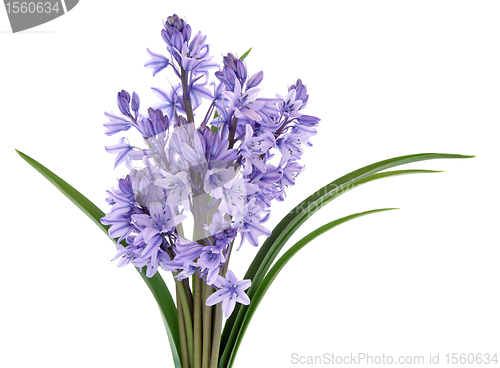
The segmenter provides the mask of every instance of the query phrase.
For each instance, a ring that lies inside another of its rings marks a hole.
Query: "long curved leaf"
[[[252,279],[252,285],[248,291],[248,295],[251,299],[278,254],[286,242],[301,225],[313,214],[325,205],[342,194],[362,184],[385,177],[415,173],[436,172],[427,170],[403,170],[381,173],[379,172],[389,168],[420,161],[436,159],[470,158],[474,156],[452,154],[424,153],[397,157],[375,163],[364,167],[347,174],[323,187],[307,198],[286,215],[274,229],[261,247],[246,273],[245,279]],[[223,351],[221,358],[221,363],[227,362],[238,331],[244,318],[244,313],[241,305],[237,305],[231,316],[226,322],[222,336],[221,351]]]
[[[269,268],[284,244],[283,240],[287,240],[295,231],[302,224],[314,213],[331,201],[342,194],[356,187],[356,183],[364,179],[368,179],[370,175],[393,167],[415,162],[434,159],[453,158],[469,158],[475,156],[468,156],[452,154],[425,153],[398,157],[378,162],[354,171],[328,184],[316,192],[297,206],[285,216],[275,228],[271,236],[267,238],[248,270],[244,278],[251,278],[253,282],[260,283]],[[282,246],[279,247],[273,246],[276,241]],[[363,182],[364,183],[372,180],[368,180]],[[376,178],[382,178],[384,175]]]
[[[257,309],[265,294],[279,273],[292,257],[306,245],[320,235],[333,228],[351,220],[370,214],[392,210],[397,208],[384,208],[358,213],[335,220],[322,226],[310,233],[299,241],[280,257],[266,275],[262,282],[257,289],[249,305],[244,307],[247,311],[244,321],[238,331],[238,333],[227,368],[231,368],[234,362],[235,357],[244,335],[248,327],[252,317]]]
[[[152,293],[159,307],[162,318],[164,322],[173,356],[174,364],[176,368],[181,368],[180,357],[179,359],[180,346],[178,328],[177,310],[167,286],[161,276],[157,273],[151,278],[146,277],[146,271],[144,268],[140,274]],[[107,228],[109,227],[101,224],[100,219],[106,215],[95,205],[78,191],[58,176],[35,160],[20,151],[16,150],[19,155],[57,188],[71,201],[79,208],[100,228],[108,235]],[[116,239],[112,239],[116,244]]]

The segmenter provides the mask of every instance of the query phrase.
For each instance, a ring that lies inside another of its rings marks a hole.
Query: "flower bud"
[[[128,116],[130,115],[130,105],[129,107],[130,101],[130,97],[129,93],[124,90],[122,90],[122,91],[118,93],[117,100],[118,106],[122,114]]]
[[[140,101],[139,97],[136,92],[133,92],[131,106],[132,111],[133,111],[137,114],[140,107]]]
[[[246,85],[246,88],[249,89],[257,86],[262,82],[263,78],[263,71],[260,71],[252,76],[248,81]]]

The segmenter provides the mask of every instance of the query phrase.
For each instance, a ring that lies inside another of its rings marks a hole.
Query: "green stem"
[[[177,291],[177,306],[179,326],[179,334],[180,344],[181,356],[182,368],[189,368],[189,359],[187,345],[186,335],[186,331],[184,323],[183,310],[179,294]],[[178,290],[179,286],[177,284],[176,289]]]
[[[190,279],[186,278],[179,282],[181,282],[184,288],[186,296],[190,314],[193,315],[193,297],[191,289],[189,284],[189,280]]]
[[[191,314],[189,308],[188,300],[185,289],[182,282],[177,280],[175,280],[177,287],[178,292],[179,290],[179,295],[183,311],[183,315],[185,323],[186,337],[188,347],[188,351],[190,366],[193,366],[194,360],[193,328],[193,324]]]
[[[202,280],[196,272],[192,277],[193,284],[194,304],[194,368],[201,368],[202,360],[202,316]]]
[[[186,71],[181,66],[181,81],[183,93],[183,97],[185,105],[185,109],[187,117],[188,122],[190,123],[194,123],[194,116],[191,102],[190,97],[187,92],[187,83],[188,85],[187,75]]]
[[[222,308],[221,303],[215,304],[215,313],[213,330],[212,347],[212,353],[211,357],[210,368],[217,368],[218,366],[221,337],[222,323]]]
[[[205,304],[204,306],[203,323],[203,340],[202,363],[202,368],[209,368],[210,361],[211,339],[212,315],[212,307]],[[211,294],[213,290],[211,286],[205,284],[203,301],[205,301]]]
[[[228,138],[229,144],[228,148],[230,149],[233,148],[236,130],[238,118],[237,119],[234,115],[232,120],[231,131],[230,129],[229,134]]]

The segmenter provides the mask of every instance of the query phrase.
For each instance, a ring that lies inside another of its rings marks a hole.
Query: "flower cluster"
[[[224,314],[229,315],[234,307],[234,300],[247,304],[249,300],[243,291],[250,285],[246,280],[238,282],[233,273],[225,268],[235,242],[238,249],[246,242],[258,247],[260,237],[270,236],[270,232],[264,225],[269,218],[273,200],[283,201],[288,187],[295,185],[295,177],[304,169],[298,162],[305,146],[311,145],[310,138],[315,134],[319,119],[302,112],[308,101],[307,89],[300,79],[289,87],[285,97],[277,94],[274,98],[262,98],[258,87],[264,78],[262,70],[249,78],[245,61],[231,54],[225,56],[221,67],[213,62],[205,36],[199,32],[192,38],[191,26],[175,15],[168,17],[161,34],[166,44],[167,56],[147,50],[151,58],[144,64],[155,74],[171,69],[179,81],[168,89],[152,88],[161,100],[144,113],[140,112],[140,99],[136,92],[119,91],[117,98],[119,113],[105,112],[110,121],[104,124],[108,136],[135,128],[143,138],[145,147],[132,147],[124,137],[115,145],[105,147],[107,151],[116,155],[115,167],[123,162],[131,172],[120,180],[117,187],[109,191],[107,200],[112,210],[100,221],[109,226],[109,235],[117,239],[119,267],[130,263],[139,268],[146,267],[146,275],[151,278],[159,268],[174,272],[176,278],[181,280],[195,274],[219,290],[207,303],[224,302]],[[209,105],[198,125],[194,125],[195,113],[205,99]],[[186,228],[191,216],[194,227]],[[210,72],[214,70],[215,79],[210,82]]]

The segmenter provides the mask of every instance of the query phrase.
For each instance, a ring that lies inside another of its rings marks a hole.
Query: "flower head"
[[[107,135],[124,134],[133,126],[145,145],[140,147],[130,145],[127,137],[120,137],[118,144],[105,146],[107,151],[116,155],[115,166],[124,163],[131,172],[118,182],[118,188],[108,191],[107,203],[112,207],[101,222],[109,227],[109,236],[118,239],[116,258],[120,267],[129,263],[140,269],[146,267],[146,277],[152,277],[160,268],[175,272],[178,279],[194,276],[219,289],[207,299],[207,306],[222,302],[225,316],[230,316],[236,302],[248,304],[249,300],[244,291],[251,285],[249,280],[239,281],[229,269],[226,278],[220,276],[230,258],[232,248],[248,243],[257,247],[260,239],[272,234],[264,225],[270,217],[272,202],[284,200],[286,188],[294,185],[296,176],[304,169],[299,163],[304,146],[311,146],[310,138],[315,134],[319,119],[302,113],[309,97],[305,86],[300,79],[290,86],[284,97],[267,98],[259,97],[263,71],[248,75],[246,62],[229,53],[222,60],[223,68],[215,73],[216,83],[210,74],[218,64],[213,62],[206,36],[200,32],[192,33],[191,26],[175,14],[167,18],[161,33],[168,52],[166,56],[148,51],[150,58],[144,66],[152,69],[154,75],[167,68],[180,79],[151,89],[160,99],[153,107],[144,106],[136,92],[119,91],[116,100],[120,115],[105,113],[109,120],[105,125]],[[189,217],[188,227],[193,226],[192,237],[185,238],[182,222]],[[210,105],[201,117],[194,115],[207,99]],[[234,245],[238,236],[240,245]]]

